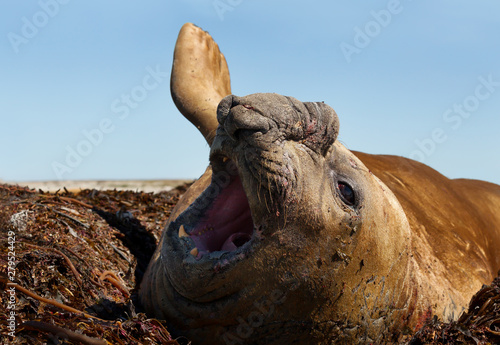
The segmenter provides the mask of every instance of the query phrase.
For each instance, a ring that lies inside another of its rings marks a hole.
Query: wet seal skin
[[[141,285],[140,300],[151,316],[167,320],[174,334],[184,335],[195,344],[283,344],[380,343],[396,341],[405,333],[415,331],[433,314],[444,320],[456,319],[465,308],[472,295],[484,284],[490,283],[500,268],[500,186],[476,180],[451,180],[421,163],[400,157],[351,152],[338,142],[339,120],[334,110],[323,102],[301,102],[293,98],[274,94],[255,94],[242,97],[230,95],[229,74],[225,60],[210,35],[192,24],[185,24],[177,42],[172,75],[172,93],[181,112],[196,125],[211,145],[209,166],[204,174],[185,194],[172,214]],[[192,69],[180,68],[194,61],[201,66],[194,75]],[[208,91],[210,100],[202,96]]]

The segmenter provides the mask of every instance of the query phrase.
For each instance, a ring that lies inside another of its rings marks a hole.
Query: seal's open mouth
[[[223,155],[212,159],[213,174],[211,184],[189,207],[180,217],[179,237],[185,239],[191,255],[199,259],[208,254],[218,252],[217,258],[225,252],[234,252],[251,240],[254,232],[254,224],[248,200],[239,175],[233,161]],[[186,222],[181,219],[190,220]]]

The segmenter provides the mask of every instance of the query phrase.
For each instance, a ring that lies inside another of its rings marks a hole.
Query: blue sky
[[[274,92],[291,96],[303,101],[324,101],[335,109],[340,119],[340,140],[350,149],[373,153],[394,154],[421,160],[448,176],[474,178],[500,183],[500,25],[498,1],[431,0],[349,1],[262,1],[258,0],[108,1],[43,0],[39,1],[2,1],[0,16],[0,111],[2,131],[0,137],[0,179],[12,181],[72,179],[140,179],[195,178],[203,172],[208,162],[208,147],[199,133],[179,114],[170,98],[169,79],[173,50],[178,31],[185,22],[193,22],[211,33],[228,60],[234,94],[243,95],[258,92]],[[133,93],[135,101],[127,104],[122,100]]]

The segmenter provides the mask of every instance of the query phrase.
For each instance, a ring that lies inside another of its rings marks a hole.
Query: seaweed
[[[65,190],[52,193],[10,185],[0,185],[0,285],[3,308],[0,314],[0,323],[9,327],[2,327],[0,334],[1,343],[22,344],[180,344],[169,334],[164,321],[148,318],[141,310],[137,297],[137,289],[166,222],[171,211],[189,185],[183,185],[169,192],[152,193],[112,190],[103,191],[87,190],[72,192]]]

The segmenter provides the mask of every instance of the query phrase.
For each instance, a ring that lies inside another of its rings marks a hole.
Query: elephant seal
[[[182,27],[176,47],[171,87],[174,98],[184,103],[178,108],[198,126],[210,144],[210,165],[205,173],[184,195],[173,212],[141,284],[140,299],[149,314],[168,321],[173,332],[184,335],[197,344],[289,344],[378,343],[394,342],[417,329],[432,315],[448,320],[457,318],[475,291],[492,280],[500,266],[500,186],[475,180],[451,180],[421,163],[400,157],[351,152],[338,142],[339,120],[333,109],[321,102],[301,102],[293,98],[274,94],[255,94],[243,97],[224,94],[231,91],[222,55],[208,34],[191,24]],[[200,67],[197,73],[178,67],[196,60]],[[210,102],[202,93],[209,89]],[[180,87],[191,82],[192,88]],[[210,120],[196,118],[207,115]],[[222,99],[215,112],[215,103]]]

